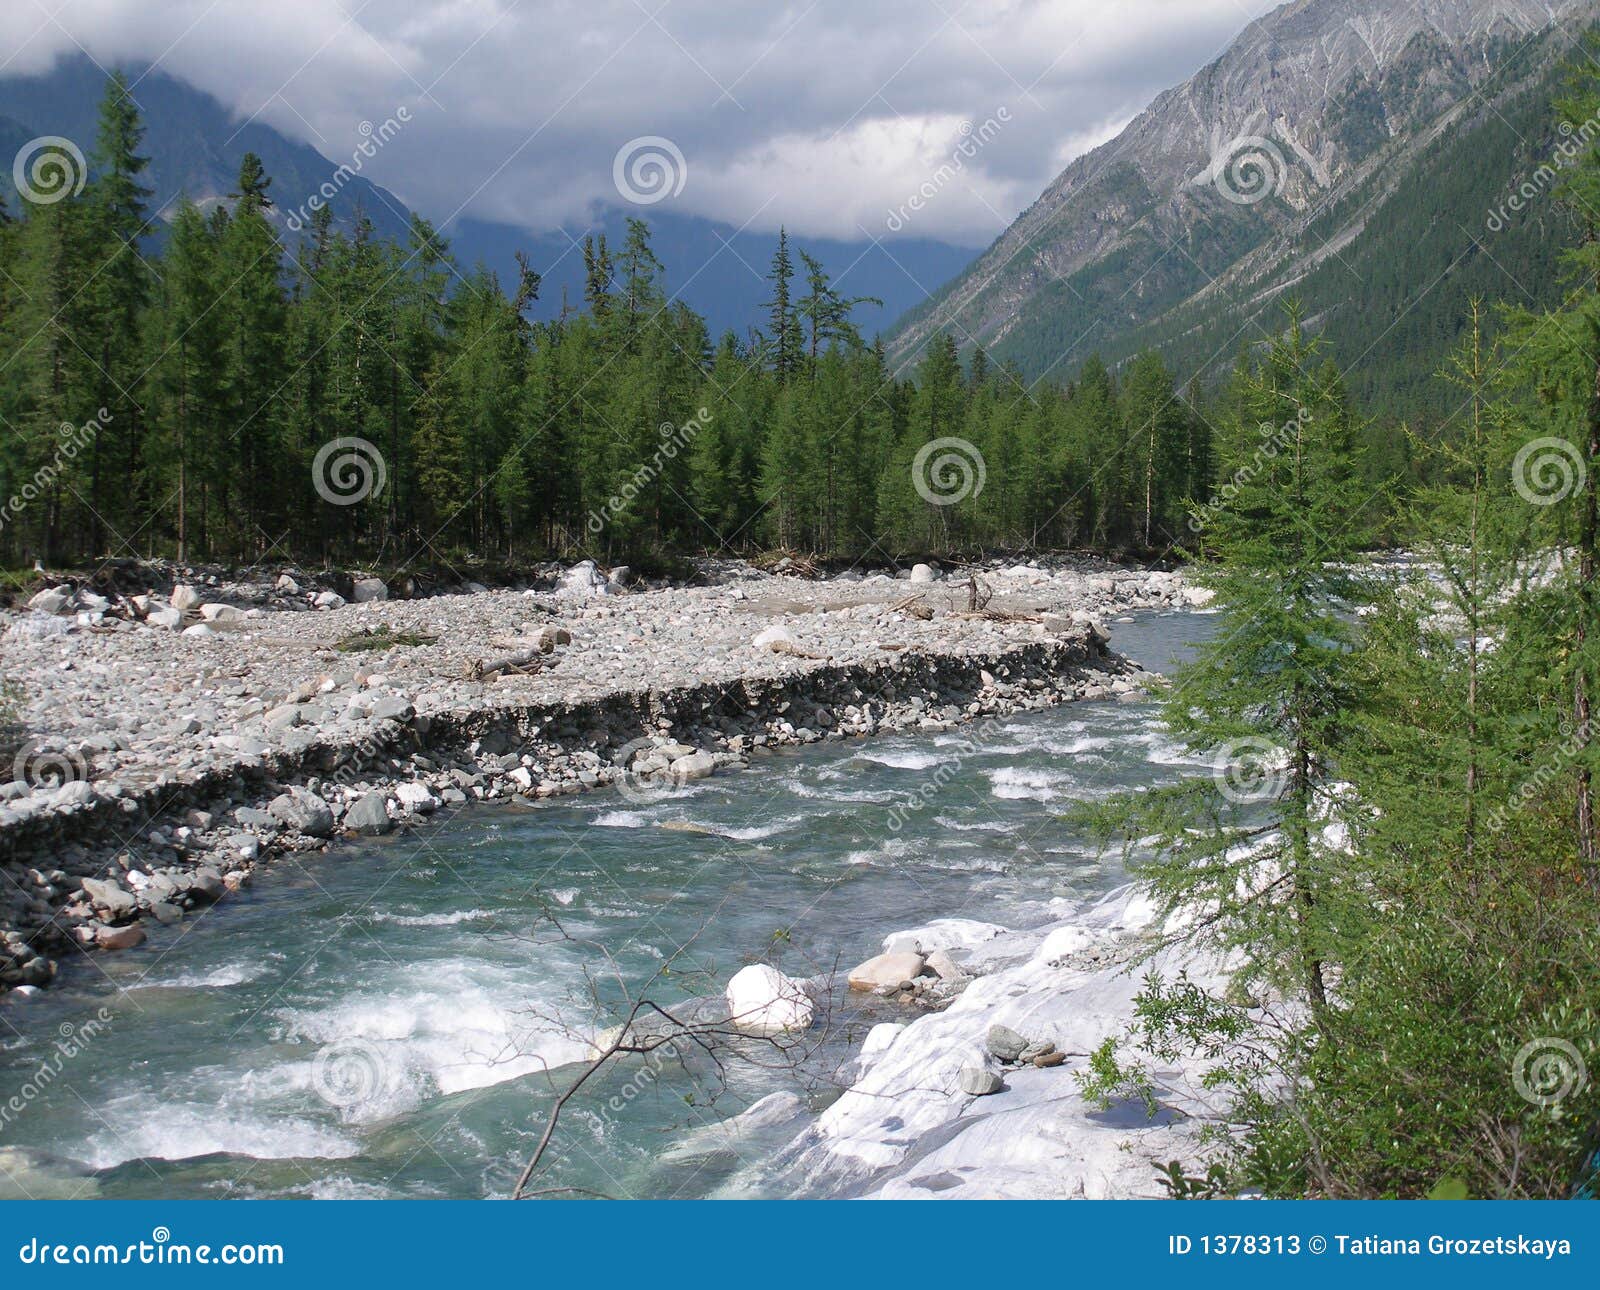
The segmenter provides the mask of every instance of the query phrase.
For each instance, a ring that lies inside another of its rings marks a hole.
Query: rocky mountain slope
[[[1421,307],[1422,342],[1403,329],[1404,350],[1425,366],[1469,288],[1499,298],[1535,297],[1555,279],[1548,261],[1564,215],[1548,200],[1496,221],[1496,207],[1554,148],[1548,102],[1580,27],[1600,14],[1596,0],[1297,0],[1252,24],[1227,51],[1188,82],[1161,95],[1116,138],[1075,161],[968,270],[898,325],[891,353],[907,365],[930,336],[948,328],[964,344],[980,343],[1030,374],[1068,375],[1092,351],[1116,361],[1150,344],[1164,348],[1182,377],[1205,373],[1230,360],[1290,290],[1302,297],[1312,318],[1359,354]],[[1361,379],[1385,393],[1406,386],[1416,362],[1397,368],[1379,361]],[[1477,272],[1437,292],[1444,271],[1470,262]]]

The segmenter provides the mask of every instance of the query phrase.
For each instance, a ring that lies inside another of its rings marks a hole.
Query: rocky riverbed
[[[32,990],[51,981],[63,954],[126,949],[143,940],[143,920],[177,923],[246,882],[255,866],[276,853],[319,849],[344,836],[423,826],[434,813],[478,800],[553,797],[613,783],[639,797],[747,760],[773,747],[900,730],[942,731],[970,719],[1137,691],[1140,672],[1107,649],[1107,624],[1130,609],[1175,606],[1190,596],[1177,576],[1076,559],[1011,566],[806,579],[726,561],[702,569],[703,586],[630,590],[626,574],[579,564],[549,585],[397,601],[382,581],[355,579],[351,599],[280,575],[264,597],[252,583],[184,582],[116,598],[72,586],[47,589],[0,622],[7,681],[20,688],[21,745],[0,793],[0,855],[8,879],[0,896],[0,985]]]

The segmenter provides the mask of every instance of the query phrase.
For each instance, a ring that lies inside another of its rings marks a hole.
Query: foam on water
[[[85,1141],[87,1163],[102,1169],[139,1158],[178,1160],[213,1154],[228,1154],[262,1159],[347,1158],[359,1154],[359,1140],[329,1123],[260,1109],[173,1102],[165,1098],[153,1106],[150,1095],[140,1092],[113,1099],[97,1109],[96,1128]]]
[[[856,755],[860,759],[893,769],[910,770],[922,770],[949,763],[950,755],[934,751],[923,751],[908,749],[860,751]]]

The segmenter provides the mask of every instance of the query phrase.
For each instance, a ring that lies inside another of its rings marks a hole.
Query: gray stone
[[[1029,1041],[1019,1033],[1001,1024],[994,1024],[989,1028],[986,1038],[986,1046],[991,1054],[1000,1060],[1011,1062],[1019,1060],[1022,1054],[1029,1046]]]
[[[324,800],[307,793],[281,794],[269,804],[268,811],[272,816],[286,825],[309,837],[324,838],[331,836],[334,826],[332,812]]]
[[[380,578],[361,578],[353,581],[353,598],[356,603],[362,603],[387,600],[389,595],[387,585]]]
[[[82,884],[82,889],[93,905],[103,910],[113,918],[129,917],[137,911],[135,898],[114,881],[91,878],[84,878]]]
[[[960,1091],[970,1096],[987,1096],[1002,1091],[1005,1086],[999,1075],[985,1069],[976,1067],[965,1067],[960,1070],[958,1080]]]
[[[391,831],[394,825],[387,812],[385,793],[371,792],[356,800],[346,811],[343,822],[346,828],[356,833],[368,836],[381,836]]]

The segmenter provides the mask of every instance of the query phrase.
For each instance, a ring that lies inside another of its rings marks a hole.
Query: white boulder
[[[752,643],[753,647],[777,653],[799,649],[799,643],[790,629],[783,625],[778,624],[764,629],[753,638]]]
[[[593,560],[584,560],[576,564],[563,575],[555,593],[560,598],[585,599],[611,594],[612,588]]]
[[[353,598],[356,603],[363,603],[388,600],[388,587],[382,579],[372,577],[355,579],[353,583]]]
[[[912,567],[909,581],[914,584],[923,584],[937,582],[940,576],[937,570],[925,563],[918,563]]]
[[[182,613],[186,613],[199,608],[202,601],[202,596],[196,588],[184,584],[180,584],[175,586],[169,600],[170,604]]]
[[[807,1030],[812,1025],[815,1015],[815,1004],[804,985],[769,965],[753,964],[742,968],[729,982],[724,993],[732,1024],[743,1033],[759,1036],[772,1036]]]

